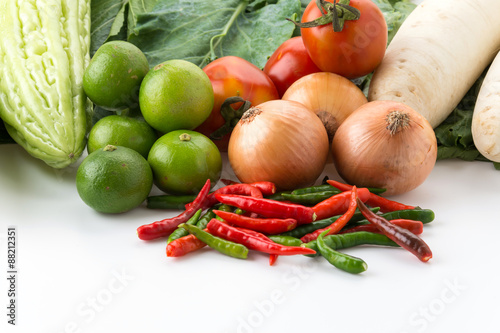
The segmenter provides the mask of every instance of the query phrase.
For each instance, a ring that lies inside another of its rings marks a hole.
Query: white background
[[[434,210],[437,219],[425,226],[423,236],[435,255],[427,264],[402,249],[367,246],[349,249],[344,252],[361,257],[368,263],[368,271],[356,276],[338,270],[321,258],[280,257],[275,266],[268,266],[268,255],[252,252],[248,260],[232,259],[207,248],[182,258],[166,258],[164,240],[146,242],[138,239],[134,231],[139,226],[177,213],[147,209],[143,206],[125,214],[106,215],[95,212],[81,201],[76,191],[74,180],[77,164],[64,170],[55,170],[31,158],[17,145],[2,145],[0,149],[0,198],[1,220],[0,272],[6,277],[6,231],[8,224],[18,227],[18,326],[8,332],[165,332],[296,332],[321,329],[331,332],[496,332],[500,305],[497,298],[500,294],[498,256],[500,173],[487,162],[439,161],[426,182],[413,191],[392,199]],[[0,280],[1,327],[7,327],[7,280]],[[325,174],[338,179],[331,163],[325,168]],[[231,176],[227,162],[223,176]]]
[[[434,258],[424,264],[402,249],[367,246],[349,249],[344,252],[363,258],[368,264],[368,271],[356,276],[338,270],[321,258],[280,257],[275,266],[269,267],[267,254],[251,253],[248,260],[236,260],[206,248],[183,258],[166,258],[164,240],[147,242],[139,240],[135,233],[137,227],[178,213],[150,210],[142,206],[123,215],[102,215],[87,207],[79,198],[74,183],[77,164],[64,170],[55,170],[31,158],[17,145],[2,145],[0,149],[0,285],[0,331],[48,333],[77,332],[83,333],[118,332],[300,332],[304,331],[409,333],[420,332],[498,332],[499,294],[498,238],[500,234],[500,174],[489,162],[439,161],[426,182],[413,191],[392,199],[432,209],[436,214],[435,221],[425,226],[423,237],[433,250]],[[17,327],[7,325],[7,254],[6,231],[10,224],[18,228]],[[330,162],[323,173],[339,180]],[[223,177],[232,177],[231,170],[226,162]]]

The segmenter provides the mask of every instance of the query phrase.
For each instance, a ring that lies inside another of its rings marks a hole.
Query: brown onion
[[[283,190],[287,190],[310,185],[319,177],[324,168],[329,150],[328,136],[322,123],[316,114],[298,102],[279,100],[273,100],[253,107],[246,111],[231,133],[228,149],[228,159],[235,174],[241,182],[249,183],[259,181],[270,181],[275,183],[277,187]]]
[[[359,107],[368,102],[366,97],[360,89],[352,82],[346,78],[333,73],[321,72],[307,75],[294,82],[286,91],[282,99],[296,101],[301,103],[311,110],[315,112],[322,121],[326,129],[331,143],[337,129],[346,118]]]
[[[437,144],[434,132],[430,124],[424,117],[408,106],[402,103],[390,101],[374,101],[363,105],[344,121],[337,131],[332,144],[332,153],[335,166],[340,176],[348,183],[365,187],[376,187],[387,188],[386,195],[394,195],[407,192],[419,186],[428,176],[435,165],[437,154]]]

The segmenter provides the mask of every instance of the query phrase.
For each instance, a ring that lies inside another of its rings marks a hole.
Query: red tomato
[[[263,71],[253,64],[242,58],[234,56],[226,56],[217,59],[206,66],[203,69],[210,79],[213,87],[215,100],[213,109],[207,120],[195,130],[209,137],[216,130],[226,123],[220,112],[221,106],[226,99],[230,97],[239,96],[248,101],[254,106],[270,100],[279,99],[277,90],[273,82]],[[213,140],[222,152],[227,150],[230,134],[226,134],[221,140]],[[240,105],[232,105],[236,109]]]
[[[380,63],[385,53],[387,42],[387,25],[382,13],[372,0],[351,0],[349,5],[360,11],[360,19],[346,21],[342,31],[335,33],[331,24],[308,28],[301,28],[301,34],[306,48],[315,64],[323,71],[335,73],[351,79],[371,73]],[[314,0],[312,0],[306,8],[302,17],[302,22],[312,21],[322,15]],[[331,4],[334,0],[325,0]]]
[[[274,83],[281,98],[290,85],[303,76],[321,71],[314,63],[308,54],[303,42],[302,37],[299,36],[289,39],[279,46],[266,63],[264,71],[271,79]]]

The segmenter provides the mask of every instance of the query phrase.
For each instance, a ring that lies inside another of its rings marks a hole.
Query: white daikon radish
[[[500,47],[500,0],[424,0],[407,18],[388,47],[382,64],[376,69],[369,90],[369,100],[391,100],[405,103],[423,115],[430,123],[435,128],[450,114],[483,71],[490,64]]]
[[[472,132],[474,144],[480,153],[491,161],[500,162],[500,52],[498,54],[488,70],[480,89],[474,110],[472,122]]]

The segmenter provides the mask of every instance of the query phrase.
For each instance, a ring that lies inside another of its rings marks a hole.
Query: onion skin
[[[273,100],[250,108],[243,116],[233,130],[228,147],[228,159],[235,174],[242,183],[251,183],[259,181],[269,181],[274,183],[279,190],[289,190],[313,184],[323,171],[329,152],[329,145],[327,133],[322,123],[316,114],[298,102],[279,100]]]
[[[434,167],[437,155],[437,144],[434,132],[430,124],[424,117],[408,106],[400,102],[386,101],[374,101],[363,105],[344,121],[337,131],[332,143],[332,154],[335,166],[339,174],[347,183],[362,187],[374,187],[387,188],[385,195],[395,195],[405,193],[412,190],[424,182]],[[393,111],[397,111],[408,116],[409,121],[406,127],[392,127],[397,130],[392,135],[386,119],[389,114],[394,115]]]
[[[331,143],[336,131],[342,122],[359,107],[368,102],[366,97],[361,90],[353,82],[342,76],[332,73],[322,72],[307,75],[294,82],[287,90],[281,99],[295,101],[299,102],[317,114],[323,122],[329,136],[329,140]]]

